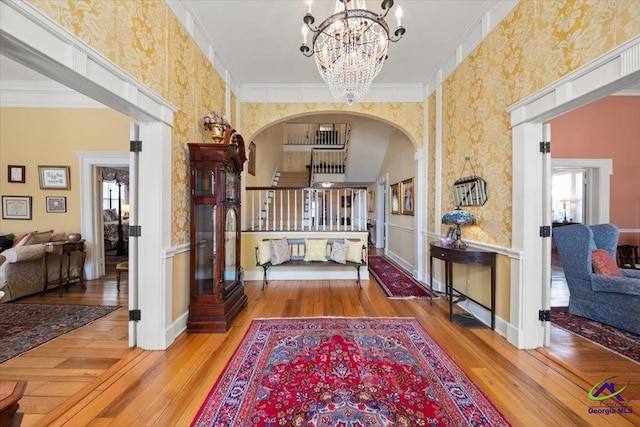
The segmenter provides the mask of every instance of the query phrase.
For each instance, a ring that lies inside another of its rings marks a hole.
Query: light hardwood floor
[[[60,299],[54,289],[43,297],[31,296],[18,302],[123,305],[121,309],[91,324],[65,335],[0,365],[0,379],[27,379],[28,386],[19,411],[24,413],[22,426],[188,426],[240,341],[253,318],[323,316],[416,317],[436,340],[497,406],[514,426],[640,426],[640,365],[556,328],[552,328],[552,345],[548,348],[533,350],[518,350],[497,334],[488,329],[465,329],[448,321],[446,300],[435,300],[432,307],[427,300],[396,300],[387,298],[373,279],[362,282],[362,290],[358,290],[355,281],[331,280],[303,281],[273,281],[263,293],[260,282],[246,282],[249,305],[233,322],[231,330],[223,334],[181,334],[167,351],[147,351],[127,348],[127,331],[126,284],[119,296],[116,291],[114,273],[102,279],[88,282],[86,292],[75,285]],[[624,394],[634,414],[599,415],[590,413],[589,406],[597,406],[586,397],[593,384],[616,375],[616,384],[632,383]]]

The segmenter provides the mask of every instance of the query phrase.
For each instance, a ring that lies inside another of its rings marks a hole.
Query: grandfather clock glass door
[[[203,225],[196,233],[196,240],[194,248],[196,252],[195,257],[196,262],[195,269],[195,277],[196,287],[195,291],[197,295],[215,295],[216,291],[215,275],[217,247],[216,243],[216,216],[217,206],[213,205],[196,205],[195,210],[196,222]]]
[[[232,144],[227,134],[224,144],[211,144],[189,143],[191,171],[191,206],[190,299],[187,332],[225,332],[233,319],[247,303],[240,272],[240,214],[239,191],[240,173],[245,159],[243,142],[239,136],[240,144]]]

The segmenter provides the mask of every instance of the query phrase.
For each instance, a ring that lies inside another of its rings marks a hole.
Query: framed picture
[[[32,196],[2,196],[2,219],[31,220],[32,218]]]
[[[368,191],[368,202],[367,200],[368,206],[368,212],[373,213],[371,212],[375,212],[375,190],[372,190]]]
[[[341,208],[351,208],[352,202],[352,200],[351,195],[344,195],[342,196],[341,197]]]
[[[414,215],[414,185],[413,178],[412,178],[402,181],[402,208],[401,210],[403,215]]]
[[[256,145],[253,141],[249,144],[248,157],[248,173],[254,176],[255,176],[256,149]]]
[[[400,214],[400,183],[395,183],[390,186],[390,200],[391,214]]]
[[[62,196],[46,196],[46,212],[51,213],[64,213],[67,211],[66,202],[66,197]]]
[[[25,183],[25,171],[26,167],[19,165],[8,165],[8,182],[13,183]]]
[[[38,166],[39,171],[40,189],[70,189],[70,170],[69,166]]]

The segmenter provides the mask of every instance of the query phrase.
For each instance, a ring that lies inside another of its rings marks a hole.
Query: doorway
[[[568,75],[524,99],[508,109],[512,122],[513,148],[513,222],[512,241],[513,249],[527,255],[522,259],[514,259],[512,270],[518,278],[512,283],[511,296],[511,308],[512,330],[508,336],[509,341],[519,348],[534,348],[549,344],[549,322],[539,322],[539,310],[549,308],[549,295],[545,290],[549,285],[550,269],[551,241],[544,238],[543,227],[551,225],[551,209],[546,209],[551,203],[551,158],[541,142],[551,141],[544,129],[546,121],[640,82],[640,68],[614,66],[610,64],[626,64],[630,55],[640,47],[640,38],[636,38],[587,64],[579,70]],[[581,84],[579,92],[562,92],[579,79]]]

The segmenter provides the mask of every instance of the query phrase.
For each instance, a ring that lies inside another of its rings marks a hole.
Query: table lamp
[[[442,224],[453,225],[457,225],[454,231],[453,240],[450,245],[450,246],[456,249],[466,249],[468,245],[461,240],[461,234],[460,225],[471,225],[476,224],[476,218],[469,212],[457,207],[457,208],[445,214],[442,218]]]

